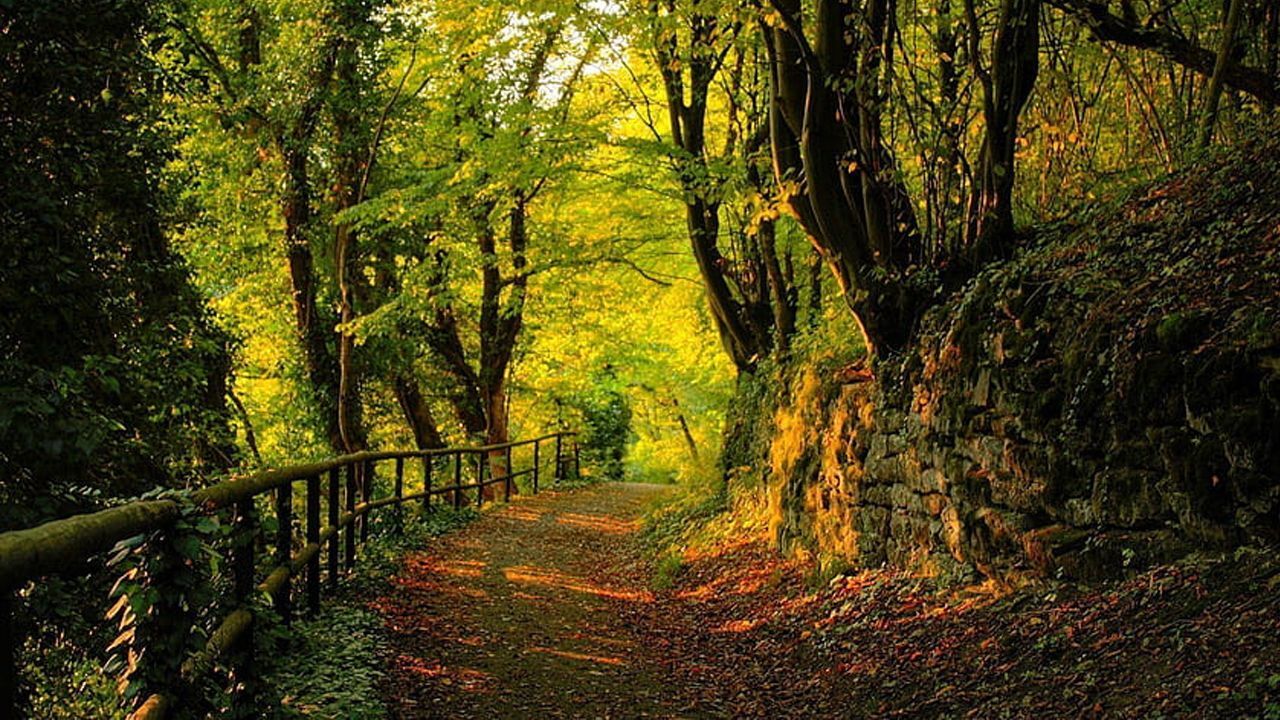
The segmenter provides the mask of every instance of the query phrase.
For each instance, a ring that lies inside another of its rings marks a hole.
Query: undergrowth
[[[294,622],[286,634],[290,652],[278,657],[265,672],[264,683],[269,696],[277,698],[275,718],[340,718],[358,720],[387,717],[379,686],[384,676],[386,640],[381,617],[361,604],[361,598],[374,596],[387,585],[405,552],[422,548],[434,538],[458,528],[479,516],[476,509],[439,507],[432,512],[412,514],[405,518],[403,534],[387,532],[394,520],[390,513],[378,517],[374,528],[383,530],[367,545],[361,548],[354,575],[345,582],[339,594],[325,603],[317,617]]]
[[[719,553],[727,545],[763,538],[769,526],[765,489],[761,487],[736,487],[732,490],[727,483],[703,481],[687,489],[649,512],[643,521],[642,540],[647,551],[655,560],[651,587],[656,590],[666,590],[674,585],[689,561],[703,555]]]

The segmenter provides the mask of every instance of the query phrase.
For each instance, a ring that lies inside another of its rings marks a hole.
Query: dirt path
[[[912,575],[883,568],[853,573],[815,588],[805,579],[813,567],[780,557],[763,537],[730,536],[709,547],[689,548],[670,587],[651,593],[653,569],[637,542],[638,519],[644,507],[665,495],[662,486],[612,485],[523,499],[493,512],[409,559],[388,597],[370,599],[391,628],[393,656],[384,692],[394,716],[406,718],[751,718],[1280,717],[1280,564],[1269,551],[1152,569],[1127,580],[1095,586],[1034,585],[1012,594],[984,585],[941,590]]]
[[[688,716],[670,700],[657,659],[640,643],[627,606],[650,602],[649,574],[636,551],[636,534],[643,509],[668,491],[663,485],[611,484],[589,489],[520,498],[433,545],[428,552],[410,556],[394,584],[395,592],[375,602],[391,631],[392,664],[385,690],[395,718],[478,718],[545,717],[628,718]]]

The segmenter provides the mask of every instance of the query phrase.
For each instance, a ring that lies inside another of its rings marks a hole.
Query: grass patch
[[[728,511],[730,507],[728,493],[723,490],[707,493],[687,492],[659,506],[645,517],[642,536],[645,543],[656,555],[688,543],[694,533],[712,520]]]
[[[685,566],[683,559],[679,554],[671,553],[662,556],[655,565],[651,585],[654,590],[662,591],[672,588]]]

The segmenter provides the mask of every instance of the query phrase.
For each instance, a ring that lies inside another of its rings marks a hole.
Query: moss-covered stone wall
[[[880,362],[873,372],[802,367],[751,383],[782,382],[781,400],[770,405],[754,390],[739,425],[768,448],[754,459],[773,495],[775,533],[780,546],[841,563],[902,566],[942,575],[980,574],[1005,578],[1029,574],[1104,575],[1200,549],[1280,540],[1280,142],[1263,139],[1143,191],[1119,205],[1036,233],[1018,258],[991,269],[928,314],[912,354]]]

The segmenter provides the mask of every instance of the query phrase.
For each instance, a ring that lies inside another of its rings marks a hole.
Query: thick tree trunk
[[[509,414],[507,391],[507,377],[522,326],[527,284],[527,203],[524,192],[518,190],[512,193],[512,205],[507,214],[507,248],[512,258],[512,276],[505,280],[497,263],[496,238],[486,218],[478,238],[481,255],[492,260],[486,263],[482,273],[482,291],[480,325],[480,362],[479,385],[487,422],[486,432],[489,445],[509,442]],[[505,452],[495,452],[488,460],[496,478],[509,471],[505,466]]]
[[[285,189],[282,209],[285,225],[285,239],[296,330],[302,351],[304,365],[318,409],[324,420],[326,436],[331,447],[339,453],[346,451],[338,418],[339,372],[336,359],[328,344],[335,318],[324,319],[317,303],[317,283],[308,232],[311,221],[311,195],[307,153],[298,140],[292,139],[281,145],[286,168]]]
[[[969,213],[968,247],[965,254],[972,268],[977,268],[990,259],[1007,255],[1012,249],[1014,227],[1012,210],[1015,179],[1015,158],[1020,114],[1033,89],[1039,68],[1039,26],[1040,0],[1003,0],[999,26],[993,50],[994,65],[989,74],[981,66],[978,42],[980,30],[972,0],[966,0],[966,13],[970,26],[970,59],[983,86],[985,131],[980,160],[978,183]]]
[[[482,271],[482,290],[479,327],[480,333],[480,363],[478,375],[480,393],[486,419],[486,440],[490,443],[506,442],[507,429],[503,412],[505,405],[505,374],[510,355],[504,341],[502,306],[502,279],[496,252],[496,240],[491,226],[486,218],[478,238],[478,245],[484,264]]]
[[[398,374],[392,380],[393,390],[403,414],[414,436],[416,448],[421,450],[440,448],[445,446],[436,421],[416,379],[405,374]]]
[[[426,342],[439,362],[442,370],[454,378],[454,386],[449,395],[449,400],[459,423],[469,437],[477,439],[485,437],[486,425],[484,406],[480,392],[479,378],[469,362],[459,334],[457,319],[449,307],[437,311],[434,321],[427,327]]]
[[[920,259],[919,234],[893,156],[882,139],[878,107],[882,100],[880,53],[891,35],[887,28],[893,15],[878,4],[860,16],[839,0],[819,0],[815,18],[815,44],[808,44],[801,23],[799,0],[778,0],[775,5],[784,17],[784,28],[763,28],[771,63],[771,135],[775,170],[781,182],[800,182],[803,191],[788,198],[793,211],[834,273],[844,297],[860,325],[867,350],[872,355],[901,351],[908,343],[923,305],[904,275]]]
[[[774,343],[777,350],[783,354],[789,351],[791,338],[795,333],[798,308],[798,295],[793,278],[789,278],[778,259],[776,247],[776,223],[770,220],[761,221],[757,235],[769,290],[769,301],[773,314]]]

